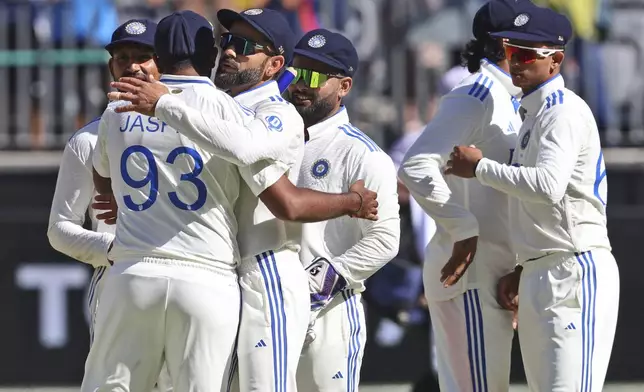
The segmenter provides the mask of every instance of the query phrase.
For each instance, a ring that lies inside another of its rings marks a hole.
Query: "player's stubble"
[[[335,104],[337,101],[337,93],[334,91],[325,97],[321,97],[319,89],[299,89],[291,93],[288,89],[284,94],[286,99],[294,105],[297,111],[303,119],[304,123],[307,128],[320,122],[329,116],[335,108]],[[298,100],[309,100],[310,104],[306,106],[297,104]],[[295,101],[291,95],[297,95],[299,99]]]
[[[239,70],[237,64],[231,56],[223,56],[220,60],[220,64],[215,75],[214,82],[217,87],[223,90],[228,90],[233,87],[248,85],[249,86],[257,85],[261,82],[265,68],[269,59],[268,57],[259,67],[242,70]],[[230,67],[236,67],[238,71],[231,72],[227,72],[222,69],[222,64],[226,64]]]

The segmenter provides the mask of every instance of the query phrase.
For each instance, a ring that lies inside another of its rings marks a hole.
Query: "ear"
[[[164,73],[164,71],[159,60],[159,57],[155,54],[153,57],[153,59],[157,67],[159,73],[162,74]]]
[[[280,56],[275,56],[271,57],[267,63],[267,66],[265,70],[265,76],[269,79],[273,78],[285,65],[285,60],[284,56],[278,55]]]
[[[550,72],[553,73],[559,70],[563,61],[565,57],[565,56],[564,52],[556,52],[552,57],[551,67]]]
[[[110,58],[108,61],[108,66],[110,74],[113,80],[116,81],[116,80],[113,69],[113,58]]]
[[[350,77],[345,77],[341,79],[340,80],[339,97],[342,98],[346,97],[349,93],[352,87],[352,78]]]

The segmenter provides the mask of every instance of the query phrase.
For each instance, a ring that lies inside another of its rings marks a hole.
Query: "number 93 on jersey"
[[[179,176],[179,182],[188,182],[194,187],[196,195],[189,200],[182,200],[174,189],[159,189],[160,185],[159,171],[164,169],[159,167],[151,150],[141,145],[134,145],[129,147],[122,153],[120,161],[120,173],[125,184],[137,191],[137,198],[126,194],[123,199],[126,206],[133,211],[144,211],[156,203],[159,197],[167,197],[171,204],[182,210],[193,211],[200,209],[205,204],[207,196],[207,189],[205,183],[198,177],[203,169],[203,159],[195,149],[183,146],[173,149],[167,156],[165,163],[183,171]]]

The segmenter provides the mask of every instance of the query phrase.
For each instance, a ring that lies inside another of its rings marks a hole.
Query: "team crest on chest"
[[[329,161],[325,159],[320,159],[316,161],[312,164],[311,171],[311,175],[315,178],[320,179],[325,177],[328,173],[330,168]]]
[[[529,129],[523,136],[521,140],[520,146],[522,150],[526,148],[528,144],[530,139],[530,135],[531,131]]]

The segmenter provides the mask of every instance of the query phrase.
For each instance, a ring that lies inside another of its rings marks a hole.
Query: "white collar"
[[[341,106],[339,110],[335,114],[320,122],[307,128],[307,131],[309,135],[309,140],[312,140],[320,136],[325,130],[336,129],[341,126],[345,125],[349,123],[349,117],[345,106]]]
[[[272,97],[277,96],[281,96],[277,82],[273,80],[270,80],[250,89],[243,92],[234,97],[234,99],[243,105],[247,107],[251,107],[262,101],[264,101]]]
[[[501,83],[512,96],[515,97],[521,96],[522,92],[520,88],[513,85],[511,75],[505,71],[496,64],[485,58],[480,61],[481,68],[487,72],[492,74],[495,78],[501,82]]]
[[[160,80],[163,84],[207,84],[215,88],[215,86],[212,80],[208,77],[200,76],[196,76],[176,75],[162,74]]]
[[[565,87],[564,78],[559,74],[540,85],[530,92],[524,95],[521,100],[521,106],[526,110],[527,114],[535,115],[541,108],[544,102],[552,93]]]

